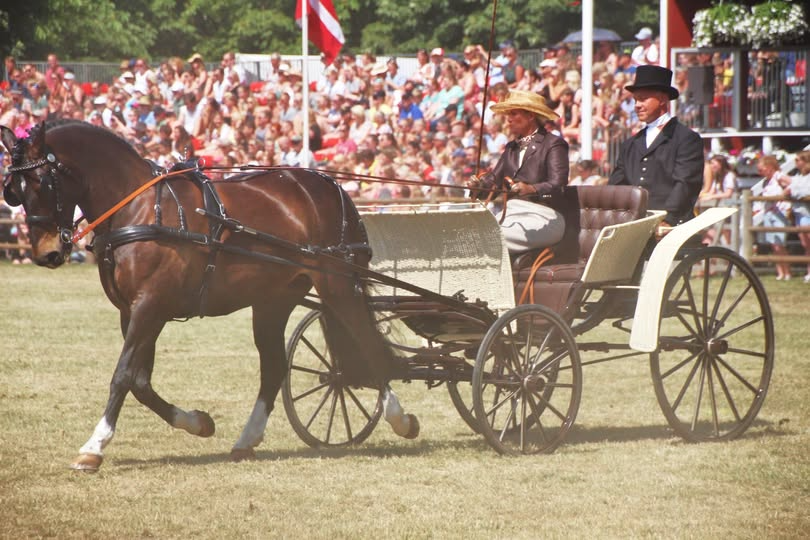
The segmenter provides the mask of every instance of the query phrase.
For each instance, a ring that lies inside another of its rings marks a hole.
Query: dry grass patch
[[[802,317],[810,292],[801,282],[767,282],[777,327],[777,363],[768,397],[755,425],[739,440],[725,444],[687,445],[670,433],[656,402],[646,360],[629,360],[586,368],[582,403],[576,426],[566,443],[553,455],[502,459],[459,420],[443,387],[427,391],[423,384],[395,385],[406,408],[419,415],[424,431],[415,442],[398,439],[383,422],[362,447],[319,453],[301,443],[288,425],[280,399],[255,462],[229,463],[228,453],[249,414],[258,386],[258,363],[250,332],[249,313],[169,325],[159,341],[154,383],[159,392],[182,407],[208,410],[217,422],[216,436],[202,440],[172,429],[130,397],[124,405],[115,439],[99,474],[76,474],[66,468],[103,413],[109,380],[121,345],[117,314],[103,296],[94,267],[77,265],[55,271],[0,264],[3,298],[0,314],[4,350],[0,361],[0,538],[492,538],[653,537],[676,538],[800,538],[810,529],[810,414],[810,359],[807,355],[807,326]]]

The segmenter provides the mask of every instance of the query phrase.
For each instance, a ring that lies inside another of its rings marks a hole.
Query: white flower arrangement
[[[725,3],[721,0],[718,4],[710,8],[697,11],[693,19],[693,46],[698,48],[716,46],[737,46],[758,48],[802,43],[809,30],[802,5],[793,3],[787,0],[773,0],[749,8],[738,4]]]
[[[808,25],[805,19],[802,5],[784,1],[773,1],[753,6],[750,19],[750,38],[753,48],[759,48],[766,46],[783,45],[797,43],[808,30]]]
[[[725,4],[721,1],[718,5],[702,10],[697,11],[693,20],[693,47],[704,47],[728,45],[741,45],[748,39],[747,35],[748,29],[747,22],[751,14],[747,7],[736,4]]]

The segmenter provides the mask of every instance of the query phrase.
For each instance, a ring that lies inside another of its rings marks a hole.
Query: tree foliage
[[[300,50],[300,31],[294,21],[295,0],[27,0],[0,7],[0,54],[12,54],[28,58],[44,58],[50,51],[70,60],[92,59],[114,61],[125,57],[142,56],[153,59],[198,52],[208,59],[217,57],[227,50],[249,53],[279,52],[293,54]],[[368,50],[376,53],[413,54],[418,48],[439,46],[458,51],[471,42],[489,46],[494,4],[487,0],[336,0],[336,10],[347,40],[346,48],[356,52]],[[570,0],[499,0],[493,44],[510,38],[521,48],[540,48],[555,43],[581,26],[581,3]],[[595,26],[612,28],[629,41],[641,25],[657,27],[659,0],[604,0],[595,3]]]

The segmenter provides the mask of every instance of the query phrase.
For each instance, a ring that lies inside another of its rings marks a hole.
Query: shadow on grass
[[[603,426],[595,427],[579,426],[575,424],[565,441],[563,445],[573,445],[608,442],[636,442],[648,440],[660,440],[671,439],[673,444],[694,444],[681,439],[668,425],[642,426]],[[782,428],[782,423],[776,424],[767,420],[755,419],[746,431],[734,440],[752,440],[776,436],[785,436],[791,434]]]
[[[425,439],[419,441],[399,444],[395,442],[364,443],[356,446],[315,449],[304,446],[300,448],[276,450],[270,448],[257,450],[255,458],[247,462],[264,462],[309,459],[319,460],[358,457],[399,458],[422,457],[437,453],[456,452],[478,452],[496,457],[496,453],[482,437],[473,433],[458,432],[452,439],[435,440]],[[671,445],[683,445],[692,444],[675,435],[668,425],[591,427],[575,425],[561,447],[610,442],[635,442],[653,440],[667,441]],[[146,467],[159,467],[169,465],[201,466],[232,462],[229,452],[194,455],[168,456],[156,458],[114,460],[115,467],[138,469]],[[755,420],[746,432],[735,440],[742,441],[791,435],[779,424],[764,420]]]
[[[255,459],[245,460],[251,462],[296,460],[303,459],[340,459],[351,457],[403,458],[424,456],[436,453],[467,451],[495,452],[482,438],[476,436],[466,437],[462,436],[456,439],[434,440],[424,440],[399,445],[395,443],[365,443],[355,446],[316,449],[304,446],[294,449],[275,450],[271,448],[256,450]],[[179,465],[207,465],[223,463],[233,463],[229,452],[209,454],[173,456],[143,459],[123,459],[114,461],[114,467],[133,468],[140,468],[152,466]]]

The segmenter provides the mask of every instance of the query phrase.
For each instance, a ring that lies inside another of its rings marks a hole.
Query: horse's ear
[[[14,133],[11,129],[5,126],[0,126],[2,142],[5,147],[9,153],[11,153],[17,141],[17,138]]]

